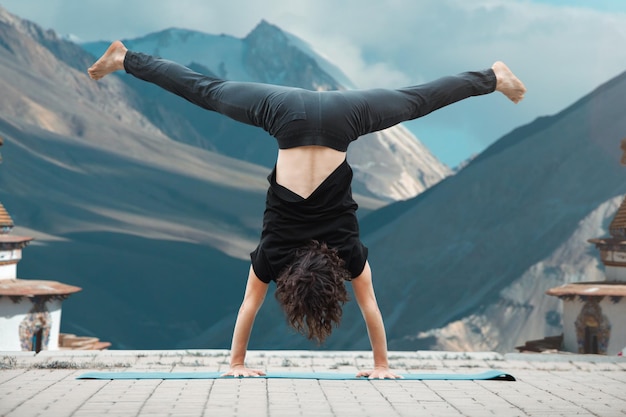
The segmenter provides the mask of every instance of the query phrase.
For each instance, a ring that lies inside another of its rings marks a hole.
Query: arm
[[[355,297],[364,318],[373,352],[374,362],[374,369],[370,371],[363,371],[358,373],[357,376],[365,376],[371,378],[398,378],[400,377],[390,371],[387,356],[387,343],[385,330],[382,316],[377,303],[373,287],[371,271],[368,263],[366,263],[363,273],[352,281],[353,288]]]
[[[249,369],[245,367],[245,357],[250,336],[257,313],[264,301],[269,285],[261,281],[256,275],[251,266],[247,283],[243,301],[240,307],[237,318],[233,334],[231,350],[230,370],[224,376],[229,375],[237,377],[244,376],[243,377],[265,375],[259,370]]]

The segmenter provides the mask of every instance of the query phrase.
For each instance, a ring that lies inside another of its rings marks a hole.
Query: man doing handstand
[[[233,331],[229,376],[257,376],[265,373],[245,367],[245,357],[253,323],[266,295],[270,281],[276,281],[276,296],[286,315],[289,324],[312,340],[322,343],[341,320],[342,306],[348,299],[344,281],[351,281],[354,295],[364,318],[373,353],[374,368],[357,374],[371,378],[398,378],[389,370],[385,329],[372,284],[372,275],[367,259],[367,249],[361,242],[356,214],[357,206],[351,194],[352,171],[346,159],[348,145],[363,135],[390,127],[402,122],[420,117],[440,108],[466,98],[498,91],[515,103],[521,101],[527,89],[503,62],[497,62],[489,69],[445,77],[426,84],[398,89],[380,89],[337,91],[316,91],[265,84],[228,81],[203,75],[173,62],[130,51],[117,40],[88,71],[91,78],[98,80],[112,72],[122,70],[138,78],[155,84],[205,109],[217,112],[240,122],[263,128],[277,140],[279,148],[276,164],[270,175],[260,243],[251,254],[251,265],[244,296]]]

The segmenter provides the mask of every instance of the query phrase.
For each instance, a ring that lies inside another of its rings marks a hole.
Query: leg
[[[454,76],[443,77],[430,83],[393,90],[378,89],[346,92],[346,96],[353,109],[350,113],[357,119],[352,122],[360,128],[358,134],[362,135],[387,128],[399,123],[424,116],[438,109],[470,97],[488,94],[494,91],[500,91],[508,98],[516,103],[522,99],[526,89],[519,79],[502,62],[498,62],[490,69],[473,72],[467,72]]]
[[[405,121],[415,119],[426,115],[436,110],[464,99],[493,92],[496,87],[496,77],[491,69],[479,72],[468,72],[453,76],[444,77],[428,83],[394,90],[378,89],[349,92],[347,94],[358,110],[352,113],[361,119],[356,123],[360,128],[358,134],[360,135],[384,129]]]
[[[98,80],[110,73],[119,70],[124,70],[135,77],[154,84],[187,100],[192,103],[208,110],[215,111],[240,122],[260,127],[272,133],[277,121],[298,117],[278,106],[293,89],[285,87],[256,83],[248,83],[228,81],[200,74],[174,62],[153,57],[145,54],[128,51],[121,42],[115,41],[105,53],[88,71],[91,78]]]

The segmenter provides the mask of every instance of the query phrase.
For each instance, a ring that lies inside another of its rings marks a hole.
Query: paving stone
[[[424,415],[449,416],[562,416],[584,415],[608,417],[626,415],[626,368],[622,359],[580,355],[513,354],[436,352],[389,352],[390,362],[397,372],[476,372],[488,369],[501,369],[514,375],[518,381],[333,381],[265,379],[193,380],[76,380],[77,376],[86,371],[101,369],[125,371],[224,371],[228,369],[228,352],[207,350],[156,351],[52,352],[5,355],[0,370],[0,415],[13,417],[44,416],[74,417],[107,415],[112,416],[272,416],[405,416]],[[354,372],[372,367],[371,352],[252,351],[247,362],[267,371]]]

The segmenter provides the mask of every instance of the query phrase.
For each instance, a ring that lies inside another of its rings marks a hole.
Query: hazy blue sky
[[[244,37],[262,18],[308,41],[315,49],[335,63],[360,87],[396,87],[426,81],[443,75],[487,67],[495,60],[504,60],[530,88],[526,100],[515,107],[499,97],[472,99],[409,124],[410,129],[443,161],[452,166],[472,154],[480,151],[507,132],[540,116],[557,113],[602,83],[626,70],[626,0],[389,0],[385,2],[314,0],[291,1],[283,0],[252,1],[160,0],[0,0],[0,4],[12,13],[65,35],[71,34],[82,40],[107,40],[136,37],[171,27],[177,27]]]

